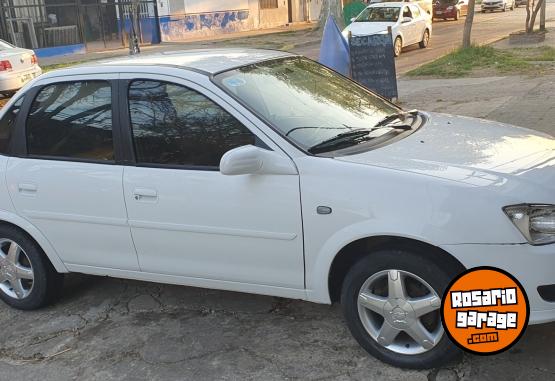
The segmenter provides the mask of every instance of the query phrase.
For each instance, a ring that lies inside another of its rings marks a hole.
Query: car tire
[[[422,48],[426,48],[429,46],[430,34],[428,29],[427,28],[424,32],[422,40],[419,43],[419,47]]]
[[[394,47],[393,45],[394,51],[394,57],[398,57],[401,53],[402,49],[402,38],[399,36],[397,36],[394,41]]]
[[[14,308],[24,310],[34,310],[45,306],[57,300],[63,288],[63,275],[56,272],[54,268],[38,244],[25,233],[16,227],[8,225],[0,225],[0,299]]]
[[[441,296],[451,280],[458,272],[453,269],[445,269],[415,252],[404,250],[383,250],[371,254],[363,258],[351,267],[344,280],[341,295],[342,309],[349,329],[355,339],[367,352],[384,362],[397,367],[416,369],[427,369],[444,365],[460,356],[461,352],[450,340],[448,336],[443,330],[440,313]],[[412,310],[415,298],[432,298],[419,310]],[[421,345],[410,336],[420,337]],[[396,288],[397,280],[405,286]],[[431,304],[435,310],[426,312]],[[390,288],[396,295],[391,296]],[[407,297],[397,297],[401,294]]]

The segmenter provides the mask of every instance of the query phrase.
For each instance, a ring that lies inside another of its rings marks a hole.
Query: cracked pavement
[[[72,274],[67,276],[63,299],[52,307],[32,312],[17,311],[0,303],[0,381],[38,379],[42,381],[87,380],[283,380],[291,379],[314,380],[428,380],[432,381],[471,380],[540,380],[555,379],[555,323],[529,327],[521,341],[507,352],[491,357],[465,355],[462,362],[427,371],[400,370],[386,365],[366,354],[351,337],[344,323],[339,307],[263,296]],[[517,77],[442,80],[402,80],[399,85],[403,106],[489,118],[555,134],[553,87],[555,75],[535,78]]]

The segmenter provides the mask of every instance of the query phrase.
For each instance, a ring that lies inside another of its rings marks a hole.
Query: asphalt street
[[[458,21],[448,20],[434,20],[432,39],[429,47],[425,49],[420,49],[417,44],[404,49],[400,57],[396,59],[397,72],[401,74],[442,56],[457,48],[461,45],[465,16]],[[488,13],[482,14],[478,5],[474,20],[472,32],[472,39],[477,44],[487,44],[504,38],[510,33],[524,29],[526,13],[525,7],[518,7],[513,11]],[[292,49],[296,53],[302,54],[314,59],[318,59],[320,48],[319,43],[309,44]],[[555,2],[548,1],[547,8],[547,21],[555,21]]]

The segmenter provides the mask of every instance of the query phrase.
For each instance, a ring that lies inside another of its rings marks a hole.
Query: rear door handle
[[[133,192],[134,199],[139,201],[143,200],[147,201],[155,201],[157,198],[157,191],[153,189],[141,188],[136,188]]]
[[[25,183],[21,183],[19,184],[18,185],[18,189],[19,193],[27,195],[33,195],[37,193],[38,189],[38,188],[35,184]]]

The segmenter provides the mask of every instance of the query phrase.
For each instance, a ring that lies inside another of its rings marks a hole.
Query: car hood
[[[515,177],[551,190],[555,190],[555,139],[551,136],[527,129],[491,121],[451,115],[431,113],[427,122],[418,130],[406,138],[383,147],[363,153],[335,158],[338,160],[383,167],[431,176],[478,186],[496,185],[505,184],[508,178]]]
[[[386,32],[388,27],[396,24],[393,22],[352,22],[344,31],[344,35],[349,31],[356,36],[369,35],[379,33]]]

